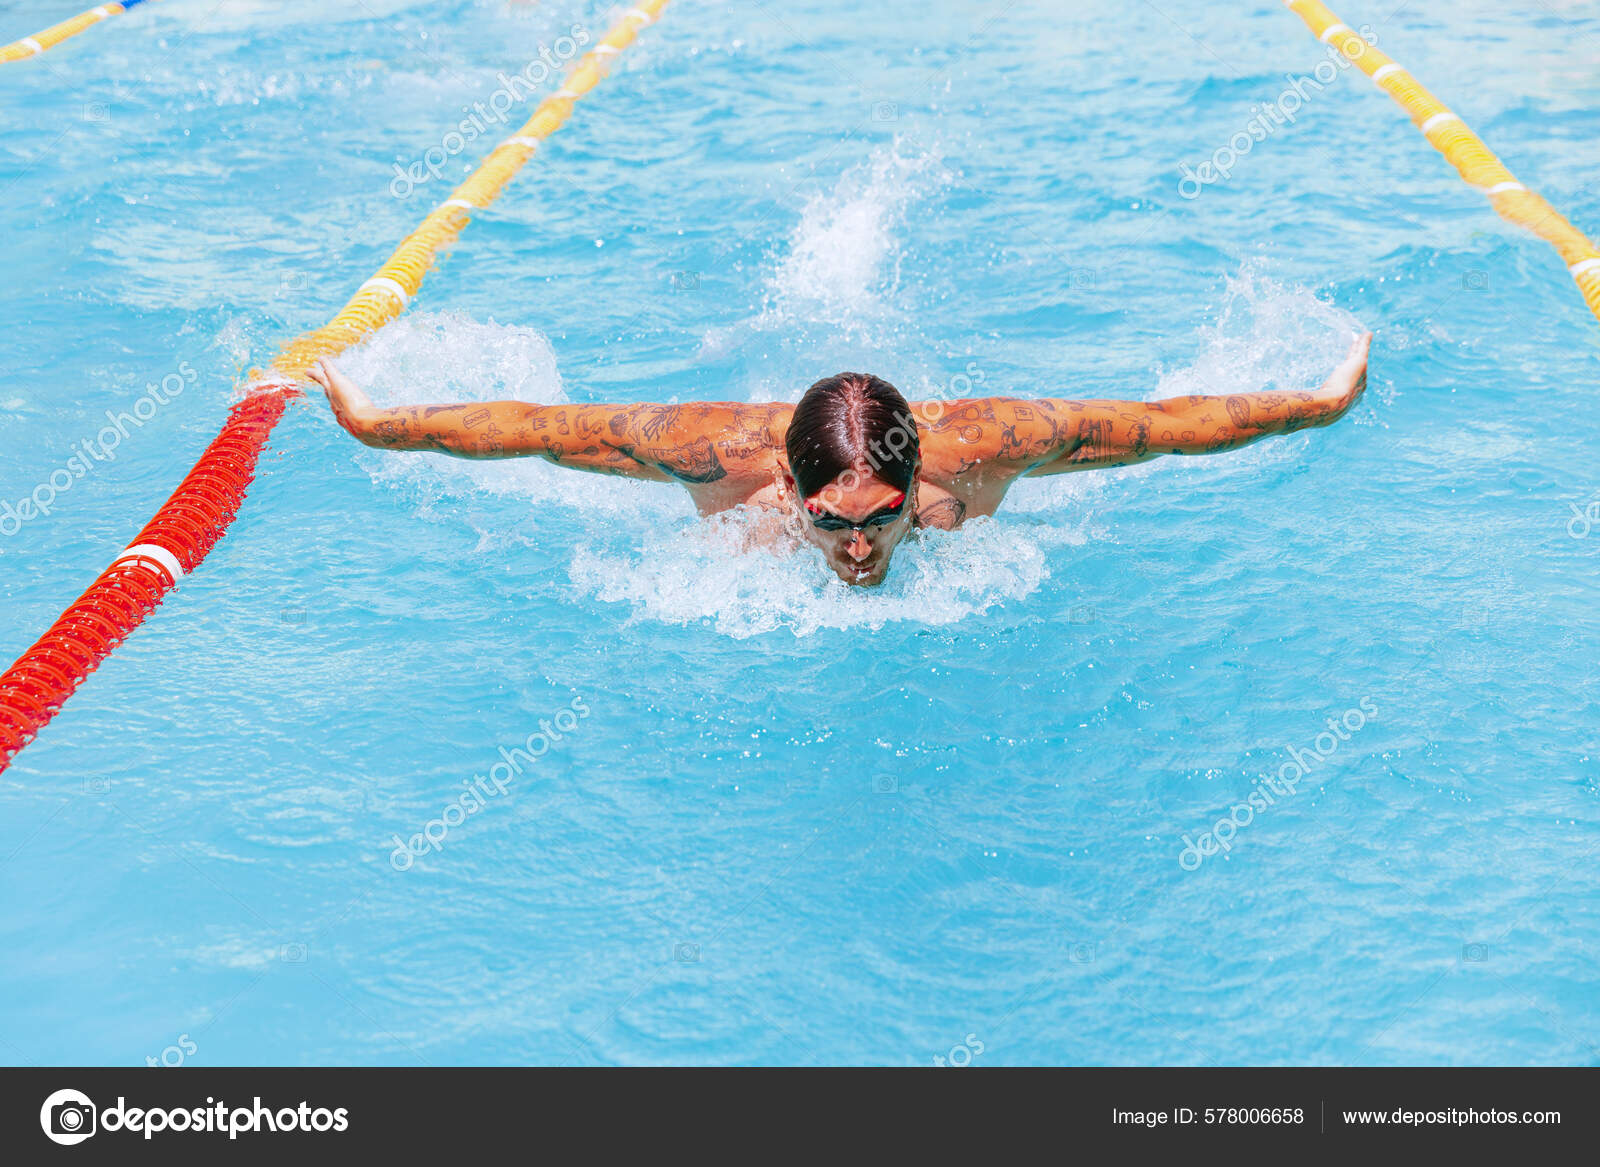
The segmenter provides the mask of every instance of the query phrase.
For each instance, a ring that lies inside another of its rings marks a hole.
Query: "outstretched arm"
[[[1153,402],[1133,401],[993,398],[965,404],[929,428],[949,432],[963,460],[957,474],[975,470],[984,477],[1052,474],[1127,465],[1164,455],[1210,454],[1236,449],[1264,437],[1333,423],[1347,412],[1365,388],[1370,332],[1357,337],[1343,361],[1318,390],[1172,398]]]
[[[309,375],[325,389],[336,420],[346,431],[367,446],[398,451],[430,451],[466,458],[543,457],[562,466],[701,488],[724,478],[739,462],[771,446],[772,409],[728,403],[597,405],[543,405],[513,401],[408,406],[384,409],[374,406],[363,391],[328,362],[319,362]]]

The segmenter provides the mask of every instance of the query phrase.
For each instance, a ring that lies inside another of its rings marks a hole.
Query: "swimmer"
[[[384,450],[434,452],[475,459],[535,456],[566,467],[685,486],[702,515],[744,506],[761,509],[782,529],[817,546],[834,572],[849,585],[882,584],[896,546],[915,528],[955,529],[971,517],[994,514],[1015,479],[1131,465],[1163,455],[1201,455],[1233,450],[1262,438],[1330,424],[1348,412],[1365,388],[1371,332],[1357,336],[1341,363],[1318,390],[1179,397],[1154,402],[1001,397],[908,403],[890,383],[869,374],[843,373],[815,383],[797,403],[730,403],[551,405],[506,401],[376,408],[362,390],[329,362],[319,362],[309,376],[325,390],[336,422],[364,445]]]

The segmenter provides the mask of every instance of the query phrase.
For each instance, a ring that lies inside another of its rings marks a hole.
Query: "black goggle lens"
[[[900,517],[904,508],[906,497],[903,493],[892,506],[874,513],[858,524],[839,516],[814,509],[807,505],[813,525],[820,530],[832,532],[846,530],[857,530],[888,525]]]

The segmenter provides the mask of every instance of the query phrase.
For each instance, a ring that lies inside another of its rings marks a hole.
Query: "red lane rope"
[[[164,598],[177,582],[166,567],[147,557],[120,559],[111,565],[0,678],[0,771],[4,770],[15,753],[27,744],[96,667]],[[188,475],[129,546],[164,549],[187,573],[199,565],[232,522],[255,475],[260,454],[296,389],[278,388],[253,394],[234,406],[224,426]]]

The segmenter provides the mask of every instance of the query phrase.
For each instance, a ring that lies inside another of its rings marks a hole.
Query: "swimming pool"
[[[1178,183],[1327,52],[1276,2],[1230,11],[1188,1],[1062,13],[1056,3],[841,6],[677,0],[498,203],[469,227],[407,314],[342,363],[382,403],[511,396],[543,401],[793,398],[819,375],[863,367],[920,396],[1000,393],[1146,397],[1317,381],[1358,325],[1376,330],[1370,393],[1341,424],[1228,455],[1020,484],[999,517],[903,549],[881,593],[848,593],[811,558],[742,550],[736,521],[701,522],[677,491],[536,466],[386,455],[351,443],[314,399],[290,408],[231,533],[2,776],[0,1060],[27,1064],[968,1063],[1595,1063],[1598,797],[1593,412],[1599,333],[1550,249],[1497,219],[1366,80],[1349,70],[1193,199]],[[583,3],[276,3],[162,0],[0,74],[13,277],[0,292],[0,499],[21,499],[154,383],[183,389],[0,549],[0,657],[15,658],[130,538],[216,433],[241,373],[332,313],[478,154],[468,149],[408,199],[390,187],[469,107],[579,24],[598,33],[615,10]],[[1464,4],[1442,16],[1342,3],[1341,16],[1378,36],[1576,224],[1598,226],[1599,21],[1570,6]],[[499,764],[504,786],[415,855],[402,847]],[[1280,792],[1209,857],[1185,849],[1273,782]],[[7,37],[62,18],[58,3],[0,5]]]

